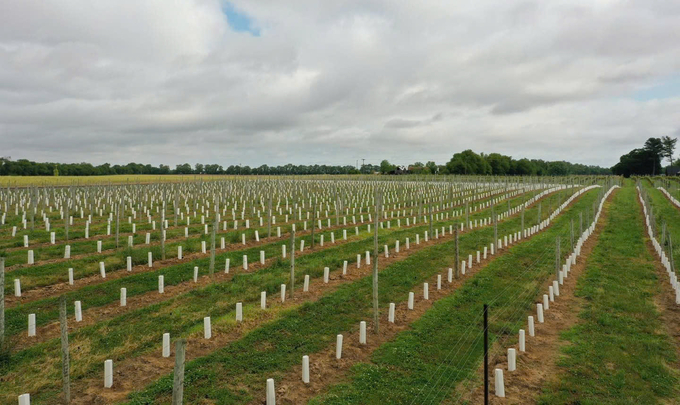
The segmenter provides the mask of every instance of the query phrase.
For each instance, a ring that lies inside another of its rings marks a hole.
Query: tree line
[[[272,175],[302,175],[325,174],[369,174],[379,170],[378,166],[372,165],[365,165],[359,170],[350,165],[341,166],[325,165],[294,165],[290,164],[279,166],[262,165],[258,167],[231,165],[225,168],[217,164],[205,164],[198,163],[193,166],[188,163],[181,164],[172,169],[167,165],[162,164],[157,167],[149,164],[129,163],[125,165],[112,165],[108,163],[96,166],[89,163],[45,163],[35,162],[24,159],[13,161],[6,158],[0,158],[0,175],[35,176],[83,176],[106,175],[124,175],[147,174],[156,175],[179,174]]]
[[[534,159],[517,159],[496,153],[478,154],[469,149],[455,154],[449,162],[444,165],[439,165],[432,161],[426,163],[418,162],[400,169],[385,159],[379,165],[365,164],[357,168],[351,165],[296,165],[290,164],[275,166],[262,165],[258,167],[231,165],[226,168],[217,164],[204,164],[198,163],[193,166],[188,163],[176,165],[174,169],[167,165],[153,166],[149,164],[129,163],[125,165],[112,165],[108,163],[93,165],[89,163],[41,163],[22,159],[14,161],[6,158],[0,158],[0,175],[35,176],[60,176],[129,175],[143,174],[160,175],[174,174],[255,175],[315,175],[391,173],[418,174],[518,175],[596,175],[611,174],[610,169],[560,161],[546,161]]]
[[[613,174],[620,175],[627,177],[634,175],[659,175],[663,173],[662,165],[661,164],[664,159],[668,159],[670,165],[666,168],[672,168],[674,163],[673,158],[677,141],[677,138],[672,138],[668,136],[664,136],[660,138],[649,138],[645,143],[642,148],[637,148],[620,157],[620,161],[612,167]]]
[[[406,167],[406,172],[416,174],[457,174],[480,175],[549,175],[553,176],[568,175],[604,175],[611,174],[611,169],[590,165],[576,164],[564,161],[546,161],[538,159],[514,159],[509,156],[496,153],[485,154],[485,153],[478,154],[471,150],[467,150],[454,154],[451,160],[444,165],[438,165],[434,162],[430,161],[425,164],[418,162]],[[386,160],[382,160],[380,167],[380,173],[389,173],[397,171],[397,167]]]

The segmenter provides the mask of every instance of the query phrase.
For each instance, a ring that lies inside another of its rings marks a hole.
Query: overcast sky
[[[622,154],[642,145],[648,137],[680,136],[680,0],[455,0],[245,0],[0,0],[0,155],[42,161],[107,163],[218,163],[226,167],[231,164],[354,164],[358,158],[374,164],[385,158],[396,164],[432,160],[443,165],[453,153],[466,149],[524,157],[612,166]]]

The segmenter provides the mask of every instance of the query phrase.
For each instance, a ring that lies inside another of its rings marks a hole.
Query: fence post
[[[61,343],[62,370],[63,390],[66,404],[70,404],[70,359],[68,337],[67,316],[66,301],[65,296],[60,297],[59,317],[60,321]]]
[[[209,268],[209,274],[212,282],[214,277],[215,260],[216,242],[216,230],[219,225],[218,220],[218,216],[219,212],[217,209],[214,214],[215,216],[212,228],[211,236],[211,240]]]
[[[379,333],[379,321],[378,298],[378,232],[380,211],[382,202],[381,200],[382,196],[380,191],[376,191],[376,201],[374,223],[374,243],[372,280],[373,292],[374,329],[374,333]]]
[[[560,263],[560,255],[561,257],[560,248],[560,237],[558,236],[556,237],[555,254],[555,265],[556,277],[559,281]]]
[[[455,245],[455,263],[454,261],[455,269],[455,276],[457,280],[460,276],[460,270],[459,249],[459,239],[458,224],[456,224],[455,227],[454,231]]]
[[[290,261],[291,265],[290,272],[290,298],[292,299],[294,295],[295,281],[295,231],[291,229],[291,235],[290,242],[291,246],[290,251]]]
[[[484,304],[483,310],[484,336],[484,404],[488,405],[489,384],[488,371],[488,305]]]
[[[5,257],[0,257],[0,347],[2,347],[4,340],[5,323],[4,302],[5,273]]]
[[[570,220],[570,233],[571,249],[573,252],[574,248],[574,229],[573,216]]]
[[[174,371],[174,375],[172,399],[172,405],[181,405],[183,402],[183,395],[184,375],[185,361],[186,339],[180,339],[176,341],[176,355]]]

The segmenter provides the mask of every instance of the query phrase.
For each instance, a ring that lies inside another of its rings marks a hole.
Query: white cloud
[[[433,160],[442,163],[463,149],[612,166],[621,154],[641,145],[650,136],[671,135],[680,131],[680,95],[647,101],[634,100],[634,93],[680,73],[680,4],[658,0],[605,1],[559,0],[549,2],[496,0],[447,2],[435,1],[349,0],[340,2],[257,0],[232,1],[235,7],[252,18],[261,36],[231,30],[218,0],[40,0],[0,2],[0,154],[35,160],[162,163],[203,162],[257,164],[314,163],[351,164],[362,157],[374,163],[386,158],[398,163]]]

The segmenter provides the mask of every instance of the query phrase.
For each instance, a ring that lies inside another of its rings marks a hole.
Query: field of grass
[[[188,365],[187,376],[195,382],[186,392],[189,399],[210,398],[220,403],[247,403],[252,400],[267,377],[275,377],[296,364],[303,355],[317,352],[335,341],[336,334],[355,329],[359,321],[370,319],[371,278],[365,278],[346,286],[314,303],[303,305],[300,309],[286,314],[283,319],[259,329],[210,356],[204,357]],[[452,249],[453,242],[449,241],[410,256],[406,260],[390,266],[380,273],[380,301],[384,310],[388,303],[404,301],[408,293],[452,262],[456,253]],[[144,392],[133,396],[132,404],[163,403],[167,401],[169,376]],[[460,238],[460,248],[463,253],[473,252],[486,244],[493,239],[492,229],[487,228]],[[519,218],[503,222],[502,235],[518,230]],[[219,384],[208,376],[224,375]],[[391,398],[380,394],[379,401]],[[379,388],[375,385],[371,385],[373,391]],[[297,334],[291,335],[290,330],[295,330]],[[362,395],[362,402],[369,398]],[[316,319],[325,319],[322,324]]]
[[[5,224],[0,227],[0,243],[6,260],[5,344],[12,350],[0,358],[0,402],[15,403],[18,395],[29,392],[33,404],[59,403],[61,396],[60,341],[58,331],[58,299],[65,296],[68,310],[72,397],[75,403],[165,404],[171,402],[173,359],[160,357],[161,334],[188,339],[184,403],[246,404],[264,402],[265,381],[270,378],[283,385],[282,402],[290,402],[286,389],[306,389],[285,382],[298,375],[303,354],[316,362],[334,348],[336,335],[355,336],[361,320],[372,326],[372,275],[364,256],[374,248],[374,233],[367,228],[375,222],[375,186],[385,190],[376,241],[379,247],[379,310],[384,314],[391,302],[403,307],[412,291],[420,303],[424,281],[433,287],[438,274],[446,281],[448,267],[454,267],[456,254],[450,229],[467,221],[458,242],[461,261],[495,243],[492,213],[499,214],[498,239],[507,238],[548,219],[555,209],[579,189],[568,185],[521,209],[528,200],[556,184],[554,178],[512,182],[507,179],[451,178],[437,182],[341,180],[333,183],[319,177],[274,179],[203,178],[201,183],[165,176],[135,177],[116,176],[119,187],[88,187],[0,190],[0,215],[5,214]],[[570,227],[579,228],[579,213],[586,227],[605,188],[598,187],[579,196],[542,231],[514,243],[473,271],[409,322],[404,329],[368,350],[363,361],[343,360],[348,368],[327,382],[314,381],[314,390],[300,393],[313,404],[456,403],[476,380],[482,355],[481,306],[490,303],[490,342],[512,340],[523,325],[539,291],[555,272],[555,238],[559,236],[563,259],[571,250]],[[632,182],[615,196],[604,238],[598,244],[578,292],[592,302],[591,316],[585,308],[578,326],[564,335],[583,349],[560,360],[560,373],[545,388],[542,403],[567,403],[568,393],[582,391],[583,403],[614,403],[621,398],[644,398],[638,394],[647,389],[655,400],[673,398],[677,375],[673,347],[649,304],[658,290],[651,256],[645,249],[640,220]],[[619,371],[629,385],[620,398],[601,394],[616,387],[616,372],[599,383],[579,381],[628,344],[634,353],[653,353],[645,358],[621,363]],[[676,231],[673,207],[665,207],[662,195],[648,185],[650,197],[672,233]],[[290,287],[290,230],[297,227],[296,250],[304,239],[305,251],[295,253],[295,290]],[[113,207],[124,200],[119,249],[106,230],[116,223]],[[210,252],[211,236],[202,223],[213,225],[216,205],[221,215],[214,258]],[[281,237],[267,238],[267,206],[269,199]],[[102,387],[104,361],[114,361],[114,387]],[[168,220],[165,262],[160,260],[160,226],[163,217]],[[37,337],[26,337],[27,317],[36,313]],[[607,309],[613,313],[609,332],[600,330],[603,320],[596,315]],[[203,339],[203,317],[211,316],[213,339]],[[73,321],[73,301],[82,301],[83,323]],[[74,217],[67,243],[62,209]],[[23,297],[14,297],[13,278],[21,278]],[[126,287],[129,308],[119,307],[120,288]],[[236,303],[243,303],[244,323],[235,322]],[[75,286],[66,284],[68,267],[74,268]],[[99,278],[99,261],[106,262],[107,279]],[[281,304],[279,293],[282,284],[288,287],[288,298]],[[260,292],[267,293],[267,310],[260,310]],[[28,249],[34,251],[35,265],[25,265]],[[35,206],[36,230],[30,230],[31,206]],[[311,294],[302,292],[304,276],[309,276]],[[166,293],[158,294],[158,277],[163,275]],[[103,240],[103,252],[97,254],[93,237]],[[316,227],[312,244],[311,223],[321,219],[323,228]],[[71,245],[72,259],[63,259],[65,244]],[[146,266],[147,252],[154,254],[154,268]],[[324,266],[330,269],[331,283],[324,284]],[[125,272],[126,257],[132,258],[133,272]],[[46,219],[57,237],[51,245]],[[215,277],[207,277],[211,261],[215,263]],[[134,247],[125,247],[128,234],[134,236]],[[182,246],[185,258],[177,259],[177,246]],[[199,281],[193,282],[193,268],[199,268]],[[383,260],[383,247],[388,246],[390,258]],[[243,269],[243,255],[248,256],[249,270]],[[230,274],[223,273],[226,259],[230,261]],[[281,245],[288,247],[287,258],[281,257]],[[637,376],[628,369],[644,365]],[[146,232],[152,236],[150,245],[143,243]],[[23,235],[29,235],[29,247],[23,247]],[[220,238],[225,238],[226,250],[219,249]],[[182,215],[175,225],[176,205]],[[620,340],[605,338],[615,331]],[[207,253],[201,253],[201,242],[206,242]],[[259,264],[261,250],[268,260]],[[87,222],[91,239],[84,237]],[[611,186],[603,177],[598,184]],[[604,272],[605,264],[617,269]],[[603,295],[610,288],[618,294]],[[255,229],[262,239],[255,242]],[[241,244],[242,233],[249,244]]]
[[[560,372],[546,388],[540,399],[540,404],[657,404],[678,403],[680,375],[678,368],[677,350],[664,327],[654,297],[660,294],[660,282],[654,271],[655,259],[647,249],[643,218],[634,187],[630,183],[616,195],[608,224],[600,237],[600,241],[590,256],[584,277],[579,280],[577,294],[585,302],[577,324],[564,333],[563,338],[567,343],[558,362]]]
[[[543,280],[554,274],[554,244],[557,236],[561,236],[562,252],[568,252],[570,220],[590,206],[598,194],[594,190],[584,196],[555,221],[547,231],[526,242],[513,247],[505,254],[491,263],[464,284],[456,293],[439,301],[422,317],[411,325],[411,329],[400,334],[394,341],[384,344],[372,355],[370,363],[359,363],[354,366],[347,381],[333,386],[324,394],[314,399],[311,403],[344,404],[417,403],[439,403],[448,397],[454,404],[463,392],[454,392],[457,384],[474,376],[483,354],[482,323],[482,304],[490,303],[489,334],[490,343],[503,335],[514,335],[524,326],[525,314],[530,308]]]

